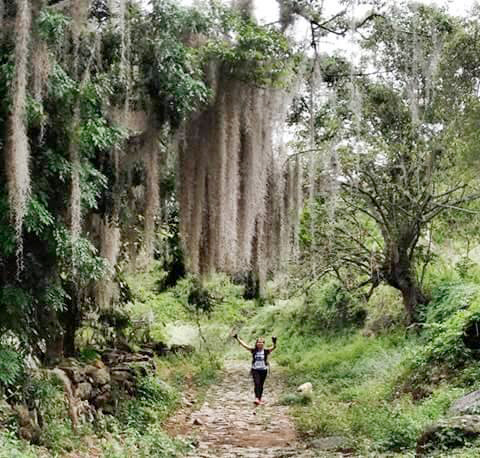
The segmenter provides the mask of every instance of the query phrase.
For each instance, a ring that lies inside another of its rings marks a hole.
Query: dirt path
[[[282,385],[281,379],[275,371],[267,377],[264,395],[267,405],[255,408],[253,402],[253,386],[249,373],[249,363],[242,361],[226,361],[224,379],[209,389],[204,403],[198,411],[181,410],[169,421],[167,428],[172,435],[183,437],[195,437],[197,447],[187,457],[204,458],[277,458],[297,457],[308,458],[315,456],[298,441],[293,423],[288,414],[288,408],[277,404],[277,396],[281,393]]]

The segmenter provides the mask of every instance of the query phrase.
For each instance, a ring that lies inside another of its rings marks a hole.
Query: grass
[[[293,410],[300,432],[306,437],[333,435],[344,435],[359,444],[359,453],[409,452],[414,449],[417,438],[425,426],[444,414],[452,401],[463,394],[463,390],[446,385],[438,388],[432,395],[420,402],[414,401],[411,394],[398,391],[398,380],[404,369],[405,354],[416,345],[415,341],[403,341],[401,337],[368,338],[357,334],[327,340],[311,339],[307,342],[302,338],[303,346],[296,340],[294,347],[303,347],[304,359],[295,363],[295,351],[289,348],[285,351],[280,351],[280,363],[286,366],[292,386],[311,380],[315,388],[312,404]]]
[[[43,448],[27,446],[6,431],[0,433],[0,456],[40,456],[45,450],[58,455],[67,450],[85,450],[87,437],[92,439],[105,456],[117,458],[161,456],[174,457],[189,449],[192,444],[167,438],[162,428],[164,421],[178,406],[182,393],[189,391],[201,402],[210,384],[217,380],[224,356],[246,359],[251,356],[238,346],[230,346],[229,334],[238,329],[243,339],[251,343],[259,336],[265,336],[269,345],[271,335],[278,335],[278,348],[272,357],[282,368],[288,386],[280,398],[281,404],[290,406],[300,433],[306,440],[328,436],[341,436],[353,443],[359,456],[414,456],[416,441],[425,426],[444,416],[452,402],[468,391],[479,388],[480,370],[476,361],[465,347],[462,339],[464,326],[480,317],[480,298],[477,274],[468,275],[441,269],[427,278],[433,301],[425,311],[426,325],[419,337],[405,332],[401,299],[395,291],[384,287],[376,291],[369,304],[364,304],[358,296],[343,293],[334,282],[312,289],[308,296],[275,301],[273,292],[262,306],[242,298],[242,289],[221,275],[214,276],[202,285],[213,300],[210,313],[193,313],[188,298],[194,284],[189,278],[183,280],[173,289],[163,292],[156,291],[156,282],[159,272],[155,269],[129,280],[135,297],[130,309],[135,319],[149,318],[154,339],[163,340],[169,323],[200,331],[192,334],[197,351],[187,355],[173,355],[157,359],[157,377],[143,380],[137,398],[122,401],[117,417],[105,416],[94,428],[87,426],[78,435],[74,435],[67,420],[65,403],[56,391],[49,394],[49,408]],[[480,456],[480,447],[473,443],[463,448],[431,452],[436,456],[471,457]],[[312,396],[296,393],[297,386],[310,381],[314,388]],[[341,302],[341,321],[335,315],[336,300]],[[90,350],[82,355],[88,360]]]
[[[31,446],[19,439],[14,431],[8,429],[0,431],[0,458],[37,458],[42,452],[38,447]],[[48,452],[44,450],[44,457],[48,456]]]
[[[272,358],[284,368],[288,388],[281,398],[283,404],[290,405],[300,433],[306,440],[328,436],[343,436],[355,444],[356,453],[366,456],[414,456],[417,439],[426,426],[445,415],[451,403],[470,389],[467,380],[472,381],[479,373],[473,369],[456,372],[456,378],[445,380],[439,377],[419,399],[415,394],[415,384],[408,385],[416,368],[414,363],[424,351],[425,336],[408,335],[401,326],[402,320],[398,319],[400,303],[383,304],[384,298],[376,297],[376,303],[381,304],[392,318],[387,327],[388,333],[365,333],[365,328],[348,327],[334,332],[330,329],[313,331],[319,327],[305,322],[305,307],[300,297],[291,302],[281,301],[278,306],[266,306],[241,330],[247,340],[253,340],[257,335],[274,334],[278,335],[278,348]],[[297,386],[310,381],[315,389],[310,403],[296,393]],[[459,456],[478,456],[479,449],[467,448],[457,451]],[[316,308],[322,308],[321,297],[317,297]],[[396,298],[387,290],[387,300]],[[373,321],[367,319],[366,330]],[[381,315],[378,311],[375,320]]]

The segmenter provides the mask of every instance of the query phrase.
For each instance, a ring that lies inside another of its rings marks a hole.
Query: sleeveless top
[[[255,370],[267,370],[268,368],[267,355],[269,354],[269,350],[264,349],[260,350],[254,349],[252,352],[252,369]]]

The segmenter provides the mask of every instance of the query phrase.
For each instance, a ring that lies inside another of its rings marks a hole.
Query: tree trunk
[[[45,343],[45,353],[41,355],[44,364],[48,366],[53,366],[63,359],[64,355],[64,333],[57,313],[52,308],[48,307],[44,311],[45,315],[41,314],[40,322],[41,324],[41,335]]]
[[[418,306],[427,303],[427,299],[416,282],[413,272],[412,261],[408,253],[408,249],[393,245],[389,250],[384,271],[384,277],[388,284],[401,292],[408,322],[411,324],[418,322]]]
[[[76,326],[73,321],[68,321],[65,326],[64,345],[64,354],[67,358],[75,355],[75,342]]]
[[[406,311],[409,324],[417,323],[419,321],[418,312],[418,306],[427,303],[427,299],[415,282],[408,278],[406,278],[401,282],[402,284],[399,289],[402,294],[404,305]]]
[[[62,326],[64,331],[64,335],[63,342],[64,347],[63,349],[65,357],[70,357],[75,355],[75,338],[76,332],[79,327],[81,322],[79,314],[78,300],[78,296],[72,290],[71,298],[62,316]]]
[[[61,333],[57,333],[51,336],[46,342],[46,348],[45,355],[43,361],[47,366],[52,366],[56,364],[63,359],[64,355],[64,343],[63,336]]]

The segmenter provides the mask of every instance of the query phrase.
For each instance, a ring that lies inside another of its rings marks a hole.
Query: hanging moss
[[[6,169],[8,186],[10,209],[14,219],[17,242],[17,262],[21,268],[23,251],[22,230],[24,218],[26,214],[28,200],[30,193],[30,172],[29,168],[30,152],[29,141],[27,136],[26,119],[27,78],[31,19],[31,8],[29,0],[18,0],[17,5],[17,13],[15,25],[15,73],[12,88],[12,107],[9,122],[9,133],[6,151]]]
[[[229,78],[220,71],[215,73],[216,98],[209,108],[189,121],[184,132],[184,139],[180,150],[179,165],[180,229],[190,270],[196,273],[206,273],[219,270],[235,273],[254,269],[262,281],[271,266],[266,260],[267,251],[272,252],[271,244],[276,240],[272,234],[281,223],[278,217],[278,210],[267,207],[274,204],[274,199],[269,199],[275,192],[269,188],[275,161],[273,151],[274,136],[273,132],[283,120],[289,99],[288,94],[280,90],[250,86],[243,82]],[[291,186],[286,191],[292,194],[286,199],[293,199],[294,192]],[[285,244],[292,243],[289,237]]]
[[[108,261],[108,272],[101,280],[97,282],[95,289],[95,294],[96,304],[103,310],[111,308],[118,299],[118,288],[114,280],[115,269],[121,252],[121,232],[119,227],[107,217],[99,221],[98,228],[100,243],[100,256]]]
[[[151,140],[146,143],[146,152],[143,154],[146,174],[145,205],[144,240],[144,247],[146,259],[153,259],[155,235],[156,222],[159,211],[160,198],[159,185],[160,181],[159,164],[158,132],[152,131],[149,136]]]

